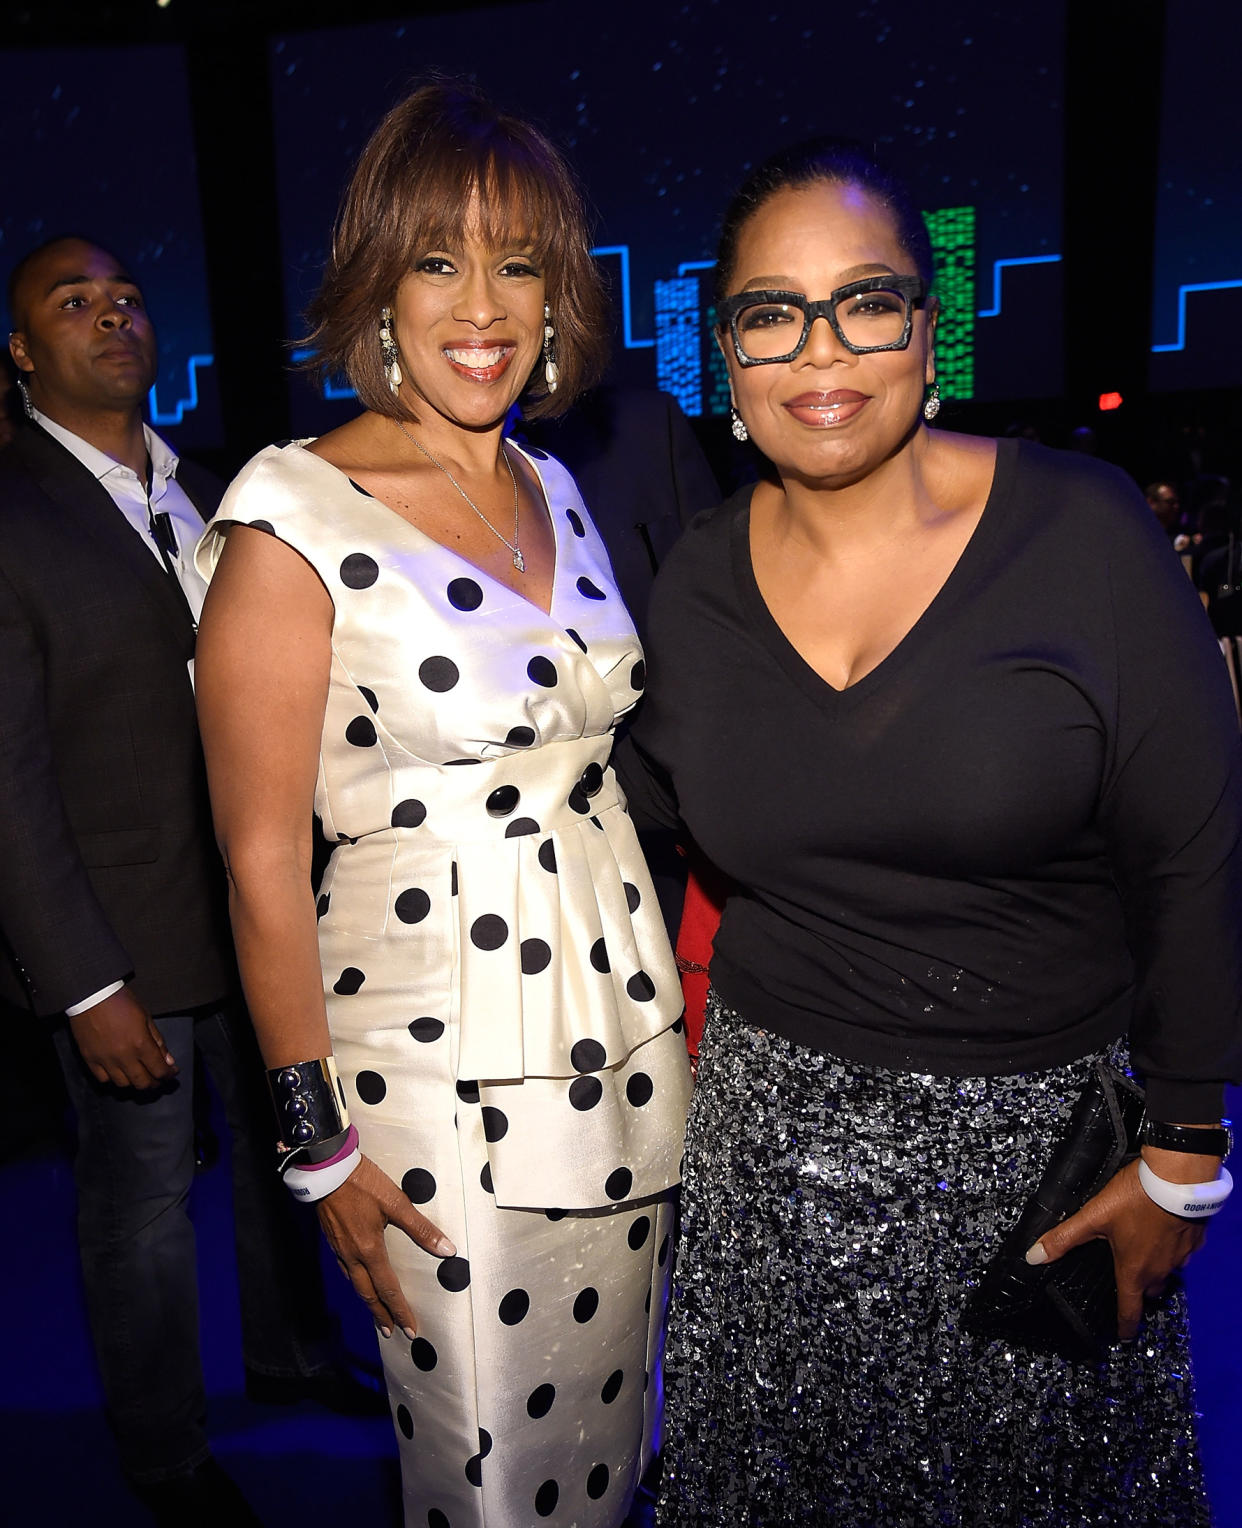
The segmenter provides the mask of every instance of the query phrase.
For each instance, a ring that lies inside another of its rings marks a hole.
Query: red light
[[[1107,392],[1099,395],[1098,406],[1100,411],[1111,411],[1121,408],[1123,401],[1123,396],[1118,392]]]

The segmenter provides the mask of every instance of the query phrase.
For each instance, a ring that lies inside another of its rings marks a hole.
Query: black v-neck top
[[[749,488],[694,521],[659,573],[651,603],[647,699],[617,762],[638,823],[687,833],[735,883],[716,937],[710,977],[721,998],[757,1025],[853,1061],[946,1075],[988,1075],[1064,1064],[1127,1032],[1156,1117],[1193,1123],[1218,1118],[1224,1079],[1238,1076],[1242,1034],[1242,782],[1237,721],[1220,652],[1191,585],[1137,490],[1116,468],[1020,442],[1000,441],[993,485],[978,526],[940,592],[894,651],[855,685],[835,691],[800,657],[768,610],[755,579],[749,551]]]

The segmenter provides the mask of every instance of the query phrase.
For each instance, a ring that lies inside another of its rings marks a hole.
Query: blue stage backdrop
[[[720,211],[746,166],[782,146],[813,133],[844,134],[872,144],[913,182],[941,255],[946,316],[940,343],[941,372],[950,396],[989,398],[1054,396],[1062,390],[1060,299],[1063,7],[1060,3],[1001,6],[946,0],[934,12],[885,0],[862,0],[824,12],[779,0],[748,6],[732,0],[631,0],[625,7],[581,6],[577,0],[536,0],[527,4],[274,38],[271,53],[288,323],[292,334],[315,287],[343,181],[373,126],[416,76],[431,68],[474,75],[502,104],[538,120],[572,156],[599,213],[598,240],[618,304],[618,371],[625,380],[665,386],[692,415],[723,411],[722,374],[705,339],[708,273]],[[304,381],[294,381],[293,427],[310,434],[341,418],[349,405],[316,396]]]
[[[1239,60],[1242,55],[1242,27],[1237,0],[1195,0],[1167,7],[1155,252],[1150,385],[1153,391],[1242,386],[1242,222],[1238,147],[1242,139],[1242,102],[1238,87]],[[1117,258],[1125,260],[1127,238],[1119,237]]]
[[[0,269],[5,275],[28,249],[63,232],[76,232],[96,240],[127,262],[144,292],[159,337],[160,371],[151,399],[151,418],[178,448],[188,450],[222,444],[184,55],[177,46],[7,51],[4,55],[6,87],[0,95],[0,139],[4,144],[4,195],[0,202]]]

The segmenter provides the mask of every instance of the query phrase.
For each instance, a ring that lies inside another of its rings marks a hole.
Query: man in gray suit
[[[313,1240],[276,1223],[296,1212],[275,1178],[257,1051],[229,998],[234,981],[221,865],[214,844],[189,671],[204,589],[190,562],[202,522],[219,500],[219,484],[184,462],[142,420],[142,405],[156,373],[156,339],[138,287],[114,256],[83,239],[65,237],[35,250],[16,267],[10,289],[11,352],[24,385],[29,417],[0,456],[0,986],[12,1018],[48,1022],[78,1122],[78,1229],[89,1315],[109,1413],[127,1477],[160,1523],[246,1525],[259,1521],[209,1452],[199,1349],[194,1240],[185,1205],[193,1173],[193,1080],[196,1052],[207,1061],[230,1123],[247,1387],[262,1399],[294,1399],[334,1375]]]

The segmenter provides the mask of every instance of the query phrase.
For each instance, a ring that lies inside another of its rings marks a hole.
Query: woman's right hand
[[[455,1245],[415,1207],[397,1185],[364,1155],[360,1164],[340,1186],[315,1204],[323,1231],[340,1264],[360,1298],[366,1303],[381,1334],[388,1338],[396,1328],[412,1340],[416,1335],[416,1322],[387,1255],[383,1232],[388,1224],[396,1226],[427,1252],[440,1258],[456,1255]]]

